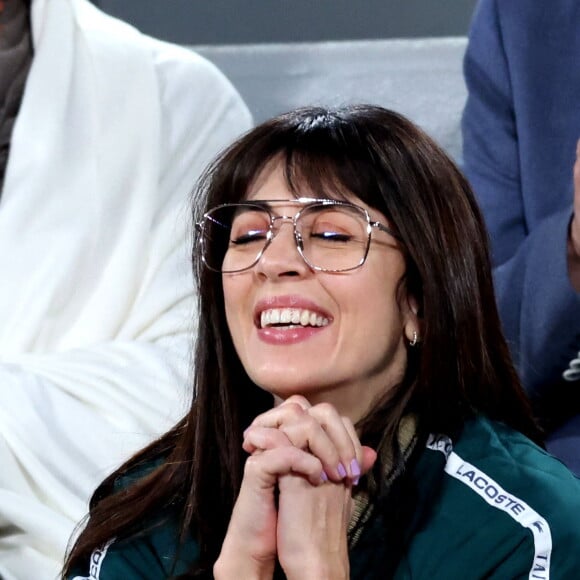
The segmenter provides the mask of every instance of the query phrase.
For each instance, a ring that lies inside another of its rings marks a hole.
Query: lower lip
[[[321,332],[328,327],[297,327],[284,329],[275,327],[270,327],[258,329],[258,336],[260,340],[266,343],[276,345],[288,345],[302,342],[307,340]]]

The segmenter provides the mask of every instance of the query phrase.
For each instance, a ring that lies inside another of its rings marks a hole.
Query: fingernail
[[[341,463],[339,463],[337,469],[338,472],[341,478],[343,478],[347,476],[347,472],[343,464]]]
[[[321,474],[321,480],[324,482],[328,482],[329,479],[328,476],[324,470],[323,470]]]
[[[361,472],[360,466],[357,460],[353,458],[350,465],[353,478],[357,478],[360,476]]]
[[[354,486],[358,485],[360,477],[359,479],[358,475],[355,479],[353,479],[352,485]]]

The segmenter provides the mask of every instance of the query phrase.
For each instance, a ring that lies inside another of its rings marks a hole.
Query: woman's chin
[[[286,376],[274,377],[270,377],[259,381],[255,381],[258,386],[264,390],[272,394],[276,399],[285,400],[293,395],[301,395],[309,399],[321,390],[321,386],[316,385],[302,381],[299,382],[290,378],[286,372]]]

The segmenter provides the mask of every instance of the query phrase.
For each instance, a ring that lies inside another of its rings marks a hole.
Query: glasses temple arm
[[[401,240],[401,237],[390,228],[386,226],[380,222],[376,221],[371,221],[370,224],[373,227],[375,227],[388,234],[398,240]]]

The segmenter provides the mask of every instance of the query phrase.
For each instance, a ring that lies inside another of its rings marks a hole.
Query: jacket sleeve
[[[152,547],[145,544],[130,545],[121,550],[114,544],[110,542],[101,548],[93,551],[87,563],[67,576],[65,580],[163,580],[168,576],[168,572],[161,563],[158,555]]]
[[[168,48],[155,54],[162,113],[157,211],[148,245],[143,248],[142,276],[135,286],[132,307],[114,336],[83,348],[67,348],[52,352],[23,354],[9,363],[0,361],[0,568],[0,577],[54,577],[74,526],[86,512],[88,499],[99,482],[131,453],[165,431],[187,410],[191,395],[188,380],[194,325],[195,303],[190,264],[190,241],[189,197],[196,178],[209,159],[251,125],[250,114],[237,93],[216,68],[201,59],[185,56],[185,49]],[[36,569],[46,575],[35,575]],[[202,93],[204,98],[191,98]]]
[[[575,357],[580,341],[580,300],[570,283],[567,267],[567,235],[572,212],[570,199],[570,209],[547,217],[539,226],[529,231],[524,209],[517,126],[517,107],[514,102],[509,60],[504,47],[501,13],[495,0],[482,0],[476,8],[464,63],[464,70],[468,91],[468,98],[462,121],[464,148],[464,169],[480,202],[491,237],[497,298],[505,332],[525,387],[533,395],[538,395],[552,383],[560,380],[570,360]]]
[[[176,539],[173,529],[161,527],[156,530],[149,536],[118,544],[113,541],[109,542],[100,549],[94,551],[85,566],[72,572],[65,580],[164,580],[186,572],[198,556],[198,549],[196,544],[190,541],[185,544],[176,556],[175,551]]]
[[[486,573],[485,578],[492,580],[500,580],[508,578],[515,580],[527,580],[530,578],[535,578],[533,574],[537,574],[538,579],[544,579],[549,577],[541,574],[545,573],[545,566],[541,560],[535,559],[535,554],[533,542],[531,540],[531,533],[528,537],[523,537],[519,544],[508,554],[503,554],[502,557],[496,557],[497,561],[492,571]]]

